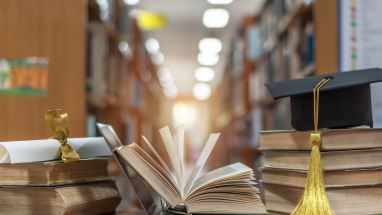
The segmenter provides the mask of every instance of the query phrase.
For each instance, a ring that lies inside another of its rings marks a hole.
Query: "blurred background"
[[[291,129],[289,103],[288,99],[274,101],[265,87],[265,83],[328,73],[380,66],[382,54],[382,26],[375,20],[380,20],[381,1],[372,0],[161,0],[0,0],[0,141],[49,138],[50,134],[44,123],[44,112],[49,109],[62,108],[70,114],[70,137],[97,136],[96,121],[112,124],[123,143],[140,142],[142,134],[162,151],[158,129],[168,124],[175,133],[177,126],[186,126],[186,154],[189,165],[196,159],[210,132],[221,132],[221,137],[208,163],[209,169],[238,161],[254,167],[258,161],[259,134],[261,130]],[[382,87],[376,84],[373,88],[374,121],[377,127],[381,127],[382,115],[382,100],[380,94]]]

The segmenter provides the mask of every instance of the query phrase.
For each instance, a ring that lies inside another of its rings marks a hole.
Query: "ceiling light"
[[[202,65],[207,66],[212,66],[217,64],[219,60],[219,55],[217,54],[212,53],[208,53],[200,52],[197,57],[198,62]]]
[[[198,81],[207,82],[211,81],[213,80],[215,76],[215,72],[212,68],[206,67],[199,67],[195,72],[195,77]]]
[[[139,3],[141,1],[139,0],[124,0],[124,3],[128,5],[135,5]]]
[[[159,65],[163,64],[164,60],[164,56],[163,53],[159,52],[153,55],[152,56],[151,58],[154,64]]]
[[[228,23],[229,19],[229,12],[225,9],[212,8],[206,10],[203,15],[203,23],[205,27],[210,28],[221,28],[225,27]]]
[[[119,51],[123,54],[121,55],[128,56],[130,53],[130,51],[128,43],[125,41],[121,41],[120,43],[119,41],[118,47]]]
[[[208,3],[213,4],[230,4],[234,1],[232,0],[207,0]]]
[[[160,83],[163,88],[168,88],[172,86],[173,84],[172,78],[170,79],[161,80]]]
[[[211,94],[211,88],[209,84],[203,83],[196,83],[193,88],[193,94],[196,99],[201,100],[205,100],[209,98]]]
[[[145,47],[150,54],[155,54],[159,52],[160,50],[160,45],[157,39],[153,38],[148,38],[150,39],[147,39],[145,43]]]
[[[160,82],[163,87],[167,87],[168,85],[172,84],[172,77],[170,72],[171,71],[166,68],[162,68],[158,70],[157,75]]]
[[[175,98],[177,95],[177,89],[175,85],[171,85],[170,87],[167,87],[163,89],[163,91],[166,97],[171,98]]]
[[[199,41],[199,48],[200,52],[217,53],[219,53],[222,49],[222,44],[221,40],[220,40],[216,38],[204,38]]]

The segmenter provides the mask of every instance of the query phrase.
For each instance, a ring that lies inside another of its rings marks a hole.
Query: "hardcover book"
[[[11,214],[28,215],[32,214],[47,215],[78,214],[86,214],[90,215],[95,214],[109,214],[114,213],[115,209],[120,201],[119,193],[113,182],[109,181],[110,182],[90,183],[67,186],[46,187],[10,186],[1,187],[0,192],[0,215],[6,215]]]
[[[17,186],[21,185],[36,186],[49,186],[64,185],[78,183],[110,180],[112,179],[108,174],[107,167],[109,159],[107,158],[99,158],[95,159],[83,159],[77,162],[65,163],[59,160],[42,162],[23,163],[13,164],[0,164],[0,186]]]

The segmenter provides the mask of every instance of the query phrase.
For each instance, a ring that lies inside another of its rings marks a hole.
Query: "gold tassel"
[[[313,90],[314,98],[314,126],[315,132],[312,133],[310,137],[310,141],[312,145],[311,151],[310,164],[309,169],[307,175],[307,180],[304,191],[303,196],[296,207],[290,215],[332,215],[328,199],[326,194],[325,187],[323,172],[320,153],[321,135],[318,131],[318,120],[319,98],[319,89],[326,83],[330,80],[330,78],[326,78],[321,80]]]
[[[296,207],[290,215],[332,215],[330,207],[329,202],[326,195],[321,160],[319,145],[318,141],[312,142],[312,139],[316,139],[312,136],[320,136],[320,133],[312,133],[311,136],[311,141],[313,145],[311,151],[310,165],[309,168],[304,193],[302,198]]]

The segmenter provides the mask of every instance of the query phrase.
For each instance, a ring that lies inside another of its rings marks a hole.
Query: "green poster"
[[[19,96],[43,96],[47,95],[48,79],[48,58],[29,57],[22,59],[0,59],[0,95]]]

